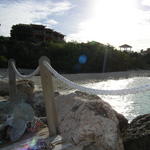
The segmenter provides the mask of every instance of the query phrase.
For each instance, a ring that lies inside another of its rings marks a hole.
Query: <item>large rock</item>
[[[119,128],[119,122],[117,118],[116,113],[111,107],[109,104],[101,100],[99,97],[90,95],[80,92],[75,92],[77,93],[72,93],[68,95],[64,95],[58,96],[56,98],[56,104],[58,112],[59,120],[59,126],[60,132],[65,141],[71,142],[76,145],[81,147],[85,150],[87,149],[92,150],[124,150],[123,146]]]
[[[30,104],[33,98],[34,86],[34,82],[30,80],[19,80],[16,82],[17,92],[17,98],[19,99],[23,99],[29,102]],[[4,81],[0,81],[0,96],[8,96],[9,94],[9,89],[8,82]]]
[[[26,101],[28,103],[32,104],[32,102],[34,94],[34,82],[30,80],[20,80],[16,82],[17,92],[17,97],[19,100],[22,99]]]
[[[125,150],[149,150],[150,148],[150,114],[144,114],[146,115],[141,115],[137,117],[132,121],[127,129],[124,134],[124,142]]]
[[[5,139],[10,139],[11,141],[15,141],[19,139],[24,133],[26,129],[27,126],[26,126],[28,122],[32,122],[32,121],[34,118],[34,114],[33,109],[29,104],[22,102],[12,101],[14,102],[7,101],[3,101],[5,102],[0,102],[0,141],[7,140]]]

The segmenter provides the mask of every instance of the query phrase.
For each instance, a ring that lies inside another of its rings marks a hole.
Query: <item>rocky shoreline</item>
[[[66,95],[62,95],[57,92],[55,94],[55,99],[58,112],[59,120],[59,130],[64,140],[74,145],[76,149],[80,147],[80,150],[137,150],[149,150],[150,144],[150,114],[147,114],[137,117],[129,124],[127,119],[122,115],[116,112],[109,104],[105,102],[100,98],[94,95],[90,95],[79,91],[75,91],[77,92]],[[7,135],[6,142],[10,140],[13,142],[19,140],[27,131],[27,125],[25,129],[24,126],[27,122],[32,122],[35,118],[45,118],[46,114],[42,91],[38,91],[34,90],[35,85],[33,81],[17,81],[17,98],[15,104],[6,100],[0,103],[0,138],[0,142],[4,142],[3,141]],[[8,98],[8,86],[7,82],[3,82],[1,81],[0,85],[3,85],[0,90],[0,94]],[[15,123],[18,122],[17,126],[20,125],[20,130],[15,128]],[[45,119],[41,122],[46,126],[47,121]],[[19,117],[15,110],[8,108],[13,108],[19,112]],[[14,118],[11,118],[12,113],[14,114]],[[10,146],[10,150],[15,150]],[[35,115],[30,115],[33,113]],[[11,123],[9,122],[12,119]],[[8,133],[8,129],[10,130]]]

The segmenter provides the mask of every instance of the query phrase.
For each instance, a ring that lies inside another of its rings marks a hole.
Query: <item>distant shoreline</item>
[[[87,73],[71,74],[64,74],[65,77],[74,81],[78,81],[91,80],[101,80],[116,79],[123,78],[138,77],[142,76],[146,77],[150,77],[150,70],[130,70],[132,71],[127,71],[115,72],[99,73]]]

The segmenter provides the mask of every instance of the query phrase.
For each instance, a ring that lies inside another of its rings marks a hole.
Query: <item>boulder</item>
[[[127,129],[124,133],[123,138],[125,149],[126,150],[149,150],[150,148],[150,114],[144,114],[146,115],[141,115],[137,117],[132,121]]]
[[[7,140],[5,139],[10,139],[12,141],[17,141],[24,133],[26,129],[27,125],[28,122],[32,122],[34,118],[34,114],[33,109],[29,104],[23,102],[19,102],[15,101],[15,102],[6,101],[4,102],[0,102],[0,133],[3,133],[1,134],[0,135],[0,141]]]
[[[29,102],[27,103],[31,103],[31,101],[33,98],[34,86],[34,82],[30,80],[19,80],[16,82],[17,92],[17,99],[23,99],[27,101]],[[8,82],[4,81],[0,81],[0,96],[8,96],[9,94],[9,89]]]
[[[34,82],[30,80],[20,80],[16,82],[17,92],[17,97],[19,100],[22,99],[26,101],[27,103],[32,104],[32,102],[34,94]]]
[[[58,114],[59,128],[61,135],[65,141],[71,142],[75,145],[82,147],[82,149],[87,150],[85,149],[94,150],[124,150],[119,128],[119,122],[115,112],[110,105],[99,98],[98,96],[86,94],[82,92],[75,92],[77,93],[72,93],[68,95],[60,95],[55,98],[56,99],[56,103]]]

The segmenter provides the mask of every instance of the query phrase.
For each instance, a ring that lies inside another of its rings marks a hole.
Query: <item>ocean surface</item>
[[[124,96],[105,96],[99,95],[102,99],[106,101],[117,111],[122,114],[130,121],[139,115],[150,113],[150,91],[146,91],[148,92],[144,92],[136,94],[132,94]],[[102,81],[95,83],[88,83],[84,84],[84,86],[97,89],[110,90],[117,90],[121,89],[130,88],[141,86],[146,84],[150,84],[150,77],[133,77],[135,78],[122,79],[116,80],[112,80]]]

